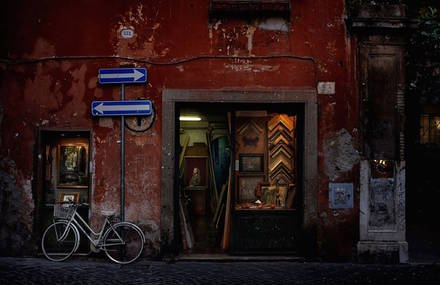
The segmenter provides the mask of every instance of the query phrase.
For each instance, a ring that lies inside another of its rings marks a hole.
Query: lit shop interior
[[[302,147],[302,104],[255,104],[249,107],[242,104],[212,104],[188,104],[179,106],[179,138],[180,146],[177,153],[178,165],[179,189],[178,217],[180,230],[182,252],[187,254],[214,253],[247,254],[252,253],[295,253],[300,233],[302,213]]]

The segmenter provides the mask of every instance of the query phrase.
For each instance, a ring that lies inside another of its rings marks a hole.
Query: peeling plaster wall
[[[353,229],[357,227],[356,208],[337,215],[328,210],[328,181],[335,179],[341,182],[352,182],[358,187],[356,167],[346,167],[334,156],[345,149],[333,148],[325,139],[341,130],[355,130],[357,126],[358,108],[354,70],[355,43],[346,33],[344,21],[344,1],[292,1],[290,21],[276,18],[247,20],[225,18],[211,23],[209,17],[209,1],[202,0],[186,1],[149,1],[147,6],[142,0],[106,1],[100,0],[45,3],[25,3],[10,1],[0,4],[0,17],[3,40],[0,44],[0,58],[9,60],[1,63],[0,102],[3,107],[3,120],[0,126],[1,134],[0,158],[14,162],[14,171],[20,175],[12,177],[4,175],[8,190],[2,189],[2,202],[11,206],[26,202],[25,209],[33,209],[35,202],[28,192],[33,170],[32,160],[36,129],[41,128],[91,129],[92,133],[92,165],[91,204],[93,225],[100,223],[99,211],[103,209],[119,209],[119,156],[120,122],[117,118],[91,119],[90,104],[93,100],[120,100],[120,88],[113,86],[98,86],[97,73],[99,68],[131,64],[148,67],[148,83],[144,86],[126,86],[126,99],[145,97],[151,99],[156,108],[157,118],[152,128],[144,133],[126,132],[126,160],[127,218],[139,223],[158,249],[159,245],[160,214],[162,121],[161,97],[163,89],[226,89],[274,91],[307,87],[315,88],[318,81],[334,81],[336,86],[335,95],[319,95],[318,133],[319,173],[319,217],[321,240],[327,240],[324,230],[332,229],[341,240],[335,250],[341,247],[344,257],[352,256],[346,248],[352,246],[356,233],[341,234],[340,227]],[[32,230],[33,220],[27,217],[23,226],[34,238],[39,235]],[[350,132],[350,150],[357,149],[357,132]],[[129,39],[121,37],[121,29],[131,28],[135,35]],[[341,133],[337,143],[343,146],[348,134]],[[22,231],[14,230],[10,233],[19,234],[24,241],[27,237]],[[14,212],[8,212],[4,219],[15,219]],[[32,216],[31,212],[24,212],[21,216]],[[14,193],[19,196],[8,196],[4,193]],[[29,198],[20,200],[19,195]],[[230,58],[240,56],[249,58]]]
[[[343,129],[331,135],[324,139],[324,146],[323,146],[325,161],[325,174],[329,177],[330,181],[334,181],[338,179],[340,175],[349,172],[353,169],[354,165],[359,162],[360,157],[358,152],[355,148],[354,142],[352,137],[348,131]]]
[[[359,172],[359,164],[360,158],[353,135],[357,132],[355,128],[350,134],[346,129],[342,129],[334,133],[327,134],[323,141],[324,172],[327,178],[322,180],[326,181],[326,187],[320,187],[319,205],[320,211],[319,217],[320,223],[319,222],[318,244],[321,250],[321,255],[327,258],[339,260],[344,260],[346,256],[354,255],[355,250],[353,246],[359,238],[359,198],[360,192],[359,187],[359,177],[354,175]],[[329,209],[329,197],[328,182],[344,182],[353,183],[354,187],[354,205],[353,209]]]
[[[33,206],[33,199],[30,179],[25,177],[17,170],[17,166],[14,161],[8,158],[3,158],[0,162],[0,247],[2,250],[2,255],[22,255],[34,249],[34,245],[31,240],[32,236],[33,216],[34,207]]]

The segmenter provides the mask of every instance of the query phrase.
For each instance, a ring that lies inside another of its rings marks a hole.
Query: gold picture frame
[[[88,188],[89,181],[89,160],[88,145],[84,143],[68,143],[64,144],[59,144],[57,151],[57,184],[58,188]]]
[[[79,202],[80,193],[78,192],[61,192],[60,194],[59,192],[58,201],[60,203],[75,203],[75,204]]]

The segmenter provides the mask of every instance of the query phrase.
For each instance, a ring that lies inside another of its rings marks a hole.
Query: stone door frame
[[[303,202],[304,206],[303,229],[305,234],[309,233],[314,235],[317,217],[318,173],[318,112],[317,95],[315,89],[300,89],[281,91],[234,91],[198,90],[164,89],[162,96],[162,166],[161,189],[161,253],[178,253],[176,234],[178,228],[176,216],[176,211],[178,204],[175,175],[177,163],[176,144],[176,104],[185,102],[198,103],[264,103],[268,104],[276,103],[304,104],[304,142],[303,159],[304,163],[303,180]]]
[[[79,133],[88,134],[82,137],[88,139],[88,145],[89,149],[88,156],[89,165],[88,194],[88,198],[90,203],[93,192],[94,185],[93,184],[94,168],[90,168],[90,164],[93,160],[93,150],[94,146],[93,141],[93,129],[89,128],[76,128],[54,127],[38,127],[35,132],[35,139],[33,153],[33,177],[32,192],[34,199],[34,203],[33,238],[33,242],[37,245],[35,248],[37,254],[41,252],[40,243],[42,234],[44,230],[42,223],[42,218],[41,214],[42,206],[42,202],[44,198],[43,179],[43,169],[44,167],[42,158],[46,151],[43,147],[44,145],[44,140],[49,134],[54,135],[61,135],[61,133],[77,134]],[[91,206],[89,206],[88,213],[88,217],[90,220],[91,210]]]

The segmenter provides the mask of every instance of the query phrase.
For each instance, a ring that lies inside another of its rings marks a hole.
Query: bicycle
[[[52,261],[63,261],[67,259],[78,249],[80,242],[80,231],[87,237],[96,249],[104,251],[109,259],[118,264],[128,264],[136,260],[141,254],[143,250],[145,242],[145,236],[140,228],[136,225],[130,222],[117,222],[113,211],[101,211],[105,218],[99,232],[95,232],[77,212],[78,207],[85,204],[74,204],[58,203],[54,205],[54,222],[44,231],[41,242],[41,248],[46,258]],[[91,234],[87,233],[83,226],[88,230]]]

